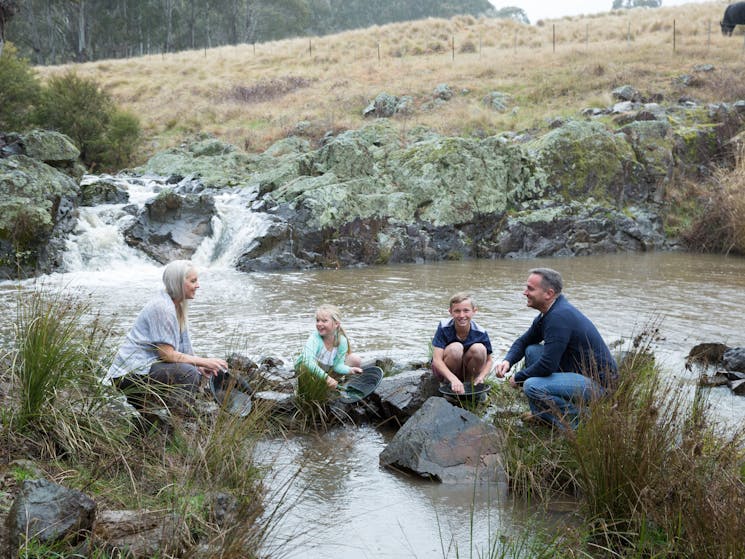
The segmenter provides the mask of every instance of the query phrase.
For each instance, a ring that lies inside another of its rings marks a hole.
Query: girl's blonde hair
[[[316,310],[316,318],[321,314],[327,314],[337,325],[334,338],[334,346],[338,347],[342,335],[347,341],[348,353],[351,353],[351,344],[348,337],[341,326],[341,316],[339,308],[330,304],[322,304]]]
[[[183,331],[187,329],[188,321],[187,315],[188,309],[188,301],[185,297],[184,290],[184,285],[185,279],[191,272],[195,270],[195,266],[190,261],[184,260],[176,260],[169,263],[164,269],[162,279],[166,291],[175,304],[180,330]]]

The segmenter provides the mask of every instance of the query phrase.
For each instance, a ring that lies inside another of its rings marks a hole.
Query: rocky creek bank
[[[477,137],[448,137],[420,127],[409,130],[394,118],[378,117],[360,129],[328,134],[315,146],[299,131],[259,154],[245,153],[212,137],[201,136],[192,142],[154,155],[143,167],[124,172],[134,179],[147,175],[167,177],[163,191],[143,207],[124,206],[133,217],[123,234],[127,242],[161,263],[191,256],[204,238],[211,235],[216,193],[239,191],[250,194],[247,204],[266,219],[266,227],[236,258],[235,267],[245,272],[477,258],[515,258],[671,249],[677,245],[664,232],[665,191],[674,179],[704,180],[713,162],[726,165],[733,161],[733,147],[745,113],[745,101],[704,105],[686,98],[666,104],[626,86],[612,92],[618,102],[605,109],[588,109],[573,119],[555,119],[546,130]],[[4,200],[0,221],[0,271],[6,278],[60,269],[64,240],[74,227],[79,206],[128,203],[128,193],[106,176],[82,181],[75,147],[59,134],[36,131],[26,135],[0,134],[0,194]]]

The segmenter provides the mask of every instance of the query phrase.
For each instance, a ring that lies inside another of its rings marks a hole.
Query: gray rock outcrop
[[[496,482],[503,479],[498,461],[500,442],[496,428],[465,409],[453,406],[442,397],[430,397],[419,411],[412,416],[396,434],[380,456],[380,462],[383,466],[401,468],[412,471],[423,477],[433,478],[445,483],[458,483],[480,481]]]
[[[72,545],[85,540],[93,530],[96,510],[95,502],[91,498],[79,491],[66,488],[44,479],[24,480],[20,493],[16,497],[6,519],[11,553],[15,557],[15,551],[28,540],[35,540],[42,543],[50,543],[63,540]]]
[[[188,259],[192,256],[204,239],[212,233],[211,220],[216,211],[212,196],[205,194],[192,194],[180,195],[172,191],[164,191],[154,199],[147,202],[135,221],[124,233],[128,244],[139,248],[155,260],[163,264],[176,259]]]
[[[389,418],[395,418],[399,425],[403,424],[415,413],[419,410],[427,399],[438,394],[439,383],[429,369],[418,369],[403,372],[399,374],[383,378],[374,395],[374,400],[378,402],[384,417]]]
[[[77,215],[74,204],[79,192],[77,181],[73,177],[42,161],[22,154],[15,154],[0,158],[0,275],[4,278],[20,276],[24,277],[37,273],[49,272],[59,267],[65,238],[74,228]]]

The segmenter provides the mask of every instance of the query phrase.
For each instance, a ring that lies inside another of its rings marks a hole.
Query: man
[[[450,383],[452,391],[457,394],[464,394],[463,381],[472,381],[474,385],[482,383],[491,369],[491,357],[492,349],[488,333],[471,319],[478,310],[471,295],[466,293],[456,293],[450,298],[449,313],[451,318],[442,320],[438,325],[435,335],[432,341],[433,349],[432,369],[436,377]]]
[[[530,271],[523,294],[527,297],[527,305],[540,312],[527,331],[514,342],[504,359],[495,369],[496,375],[502,379],[514,364],[525,358],[525,366],[510,377],[509,383],[516,388],[521,384],[528,399],[532,415],[528,419],[547,423],[562,428],[568,425],[576,429],[582,405],[599,396],[614,382],[617,376],[617,364],[593,323],[577,309],[561,294],[563,283],[560,273],[548,268],[537,268]]]

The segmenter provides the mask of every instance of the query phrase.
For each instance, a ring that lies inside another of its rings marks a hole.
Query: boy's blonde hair
[[[449,308],[452,308],[453,305],[466,301],[470,301],[473,308],[476,309],[477,305],[475,300],[472,295],[468,292],[457,292],[451,296],[449,303]]]

